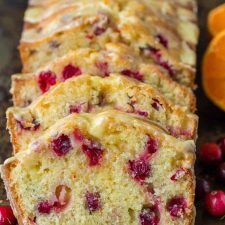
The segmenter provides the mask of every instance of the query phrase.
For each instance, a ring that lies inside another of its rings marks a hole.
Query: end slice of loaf
[[[58,85],[43,95],[26,108],[17,108],[19,107],[10,108],[7,113],[8,121],[8,128],[11,134],[11,137],[15,152],[18,152],[39,136],[45,130],[52,125],[58,120],[74,112],[78,113],[87,112],[99,111],[107,109],[117,109],[125,112],[137,114],[157,123],[173,135],[177,137],[181,137],[185,139],[195,139],[198,120],[196,115],[189,112],[184,108],[174,105],[162,95],[153,87],[147,84],[116,74],[112,74],[104,78],[97,76],[84,75],[72,78]]]
[[[145,224],[190,225],[194,224],[195,211],[194,206],[194,190],[195,186],[193,169],[195,145],[193,141],[186,141],[177,139],[169,135],[158,127],[128,114],[115,111],[110,111],[98,114],[73,114],[59,121],[26,149],[12,158],[6,161],[1,168],[1,172],[13,210],[18,219],[19,225],[25,224],[30,225],[68,224],[93,225],[141,225]]]
[[[192,112],[194,112],[196,108],[196,101],[193,92],[187,87],[178,84],[165,74],[161,72],[160,68],[156,65],[147,61],[149,60],[144,60],[129,47],[123,44],[116,44],[110,43],[105,46],[105,49],[98,51],[90,48],[80,49],[70,52],[64,56],[56,59],[50,63],[45,67],[40,69],[34,73],[26,74],[18,74],[12,76],[12,85],[11,92],[13,96],[13,101],[15,106],[24,106],[28,105],[45,92],[47,88],[43,89],[43,85],[45,87],[54,85],[64,81],[74,76],[78,76],[84,74],[92,74],[104,77],[111,73],[119,73],[126,76],[129,76],[143,82],[150,84],[156,88],[167,98],[176,105],[179,105],[185,107]],[[52,76],[54,80],[50,85],[48,77]]]

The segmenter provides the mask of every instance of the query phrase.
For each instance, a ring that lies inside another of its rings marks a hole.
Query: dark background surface
[[[26,7],[26,0],[0,0],[0,163],[2,163],[5,159],[11,155],[11,149],[8,132],[5,129],[6,125],[5,114],[6,109],[12,104],[9,92],[10,86],[10,75],[21,71],[21,65],[17,48],[18,43],[21,35],[23,14]],[[198,147],[202,142],[214,141],[225,134],[225,112],[223,112],[217,108],[207,99],[202,90],[201,83],[201,74],[200,72],[202,56],[210,39],[210,35],[208,33],[206,25],[206,18],[209,10],[221,3],[225,3],[225,1],[219,0],[198,0],[199,8],[199,24],[201,31],[198,49],[198,67],[197,80],[198,88],[196,92],[198,100],[198,114],[200,117],[199,136],[198,141]],[[216,219],[209,216],[204,212],[201,201],[196,204],[197,210],[197,216],[196,225],[225,225],[225,220]],[[0,182],[0,200],[5,201],[6,197],[2,183]],[[197,162],[196,170],[198,174],[202,175],[203,173],[201,168]],[[214,180],[212,174],[210,179]],[[214,188],[217,188],[216,183]],[[220,186],[219,188],[225,188]]]

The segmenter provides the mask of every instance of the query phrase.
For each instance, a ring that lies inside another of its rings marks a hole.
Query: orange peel
[[[225,4],[222,4],[210,11],[209,15],[208,16],[208,28],[211,34],[214,36],[216,35],[225,29]]]
[[[208,47],[203,59],[202,70],[202,80],[203,88],[206,94],[212,102],[220,108],[225,111],[225,30],[224,30],[213,38],[213,39]]]

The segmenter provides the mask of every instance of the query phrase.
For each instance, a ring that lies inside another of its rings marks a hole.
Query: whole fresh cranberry
[[[223,137],[219,140],[219,145],[222,151],[224,157],[225,159],[225,136]]]
[[[201,161],[205,164],[209,165],[213,165],[217,164],[222,161],[222,151],[220,147],[220,146],[215,143],[206,143],[202,145],[200,149],[200,155]]]
[[[205,198],[205,206],[208,213],[213,216],[218,217],[225,215],[225,192],[224,192],[220,190],[215,190],[208,193]]]
[[[224,162],[219,165],[217,173],[218,173],[218,178],[220,182],[225,183],[225,162]]]
[[[12,225],[16,224],[16,219],[10,206],[0,206],[0,224],[3,225]]]
[[[196,196],[197,198],[201,198],[205,196],[205,194],[209,192],[210,190],[210,185],[208,181],[202,178],[197,178],[196,181]]]

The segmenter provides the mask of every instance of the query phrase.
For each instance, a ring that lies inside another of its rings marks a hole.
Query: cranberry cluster
[[[206,171],[209,173],[214,173],[212,174],[214,175],[210,177],[215,177],[217,182],[224,185],[225,183],[225,137],[223,137],[216,143],[211,142],[211,143],[203,143],[200,149],[199,155],[201,163]],[[198,199],[203,198],[204,198],[205,206],[206,209],[209,214],[216,217],[220,217],[225,215],[225,192],[222,190],[210,190],[210,184],[208,180],[201,178],[197,178],[197,180],[196,195]]]
[[[38,80],[37,80],[39,87],[42,92],[43,93],[47,92],[49,89],[57,83],[57,76],[60,76],[49,70],[47,71],[43,71],[38,74]],[[69,64],[65,66],[62,72],[62,80],[64,81],[75,76],[78,76],[82,74],[82,72],[80,68],[74,65],[70,64]]]

